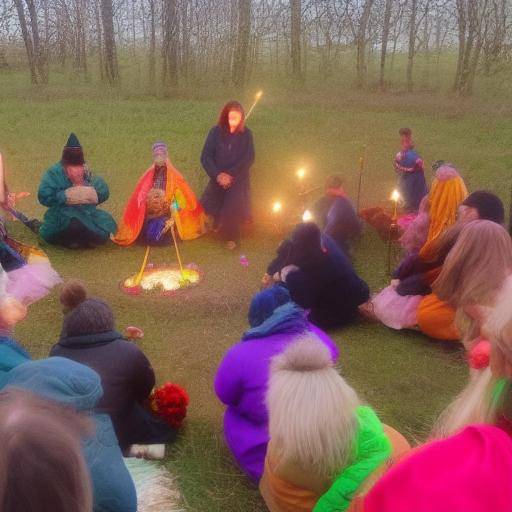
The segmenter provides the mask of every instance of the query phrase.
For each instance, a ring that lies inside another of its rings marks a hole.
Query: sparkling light
[[[272,206],[272,210],[274,214],[277,214],[281,212],[283,207],[282,203],[279,201],[275,201]]]
[[[296,175],[299,179],[300,180],[304,179],[304,178],[306,174],[306,170],[303,168],[299,168],[296,173]]]
[[[165,292],[174,291],[187,286],[198,283],[200,279],[200,275],[198,271],[191,269],[184,269],[183,276],[179,269],[172,269],[166,268],[162,269],[146,270],[140,283],[141,289],[145,291],[157,290],[159,289]],[[135,286],[135,275],[125,280],[124,287],[129,288]]]
[[[391,195],[391,200],[397,202],[399,201],[401,196],[400,195],[399,191],[396,189],[394,189]]]
[[[311,212],[309,210],[305,210],[302,217],[303,222],[310,222],[313,220],[313,216]]]

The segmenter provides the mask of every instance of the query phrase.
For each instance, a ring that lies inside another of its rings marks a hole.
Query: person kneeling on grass
[[[165,448],[162,444],[174,440],[176,433],[167,423],[153,414],[147,405],[150,394],[155,384],[155,375],[150,363],[144,353],[135,343],[125,340],[115,329],[113,311],[104,301],[94,298],[87,298],[85,289],[77,282],[70,282],[61,291],[61,301],[66,312],[64,319],[60,340],[51,350],[50,355],[68,358],[92,368],[100,375],[104,392],[103,396],[98,405],[99,410],[110,415],[120,446],[125,454],[153,458],[163,458]]]
[[[338,350],[334,342],[324,333],[308,323],[306,312],[291,301],[289,292],[281,286],[276,286],[256,294],[252,301],[249,312],[249,323],[251,328],[244,334],[241,341],[229,349],[218,368],[215,379],[215,391],[218,397],[227,407],[224,417],[224,434],[226,441],[238,464],[254,481],[258,481],[262,475],[268,440],[268,416],[265,398],[269,375],[271,358],[280,353],[300,335],[306,332],[319,339],[319,343],[325,346],[331,360],[336,361],[338,356]]]
[[[71,134],[64,148],[61,161],[47,170],[42,179],[38,193],[39,202],[44,206],[48,207],[39,234],[46,242],[71,248],[81,248],[94,247],[105,244],[117,229],[116,223],[110,214],[96,207],[109,198],[109,190],[105,181],[98,176],[94,176],[87,168],[82,148],[75,134]]]
[[[286,347],[285,352],[273,358],[267,400],[269,411],[269,425],[270,441],[268,447],[263,478],[260,483],[260,490],[270,512],[325,512],[346,511],[354,497],[364,494],[374,480],[396,459],[409,450],[408,442],[397,432],[382,424],[372,409],[362,404],[356,393],[337,372],[326,347],[310,336],[304,336]]]
[[[351,242],[356,239],[361,235],[361,223],[353,205],[344,190],[342,180],[340,176],[334,175],[327,178],[325,189],[325,195],[317,201],[314,207],[314,217],[319,220],[324,233],[330,235],[344,253],[350,257],[351,247]]]
[[[369,299],[369,286],[358,276],[351,263],[329,235],[322,235],[318,226],[310,221],[297,225],[289,240],[283,242],[278,249],[277,258],[269,265],[264,280],[265,285],[272,281],[280,281],[289,289],[292,300],[302,307],[310,311],[309,318],[312,323],[323,328],[328,328],[345,325],[355,320],[358,315],[358,307]]]

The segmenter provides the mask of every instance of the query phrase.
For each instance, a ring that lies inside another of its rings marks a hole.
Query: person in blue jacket
[[[29,391],[39,396],[90,416],[95,426],[95,431],[91,436],[83,440],[83,452],[91,477],[93,488],[94,512],[137,512],[137,498],[134,484],[124,462],[109,415],[95,412],[95,408],[103,393],[99,374],[83,365],[61,357],[52,358],[35,361],[27,361],[14,367],[0,378],[0,388],[16,388]]]
[[[214,228],[219,230],[222,237],[227,243],[228,249],[233,250],[240,244],[240,227],[242,223],[251,219],[250,198],[250,169],[255,159],[252,131],[245,126],[245,115],[243,107],[239,102],[231,101],[224,106],[217,125],[211,129],[205,142],[201,157],[201,163],[210,179],[202,197],[201,202],[206,212],[213,220]]]

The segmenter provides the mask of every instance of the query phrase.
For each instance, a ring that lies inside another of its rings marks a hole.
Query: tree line
[[[491,75],[511,64],[512,46],[512,0],[0,0],[0,67],[7,65],[5,51],[7,44],[23,41],[31,81],[35,84],[46,84],[53,65],[72,68],[78,76],[88,77],[94,64],[102,80],[114,86],[122,80],[119,62],[120,51],[142,61],[150,86],[159,83],[170,89],[198,78],[228,82],[239,88],[245,87],[254,74],[263,73],[288,77],[300,86],[312,73],[327,78],[345,70],[349,61],[356,86],[361,89],[377,86],[384,91],[394,73],[403,72],[407,90],[415,89],[415,66],[419,54],[430,65],[435,66],[446,51],[454,54],[452,88],[462,94],[471,94],[478,74]],[[378,77],[369,78],[369,62],[377,63]],[[405,68],[395,66],[395,61],[399,56],[406,62]]]

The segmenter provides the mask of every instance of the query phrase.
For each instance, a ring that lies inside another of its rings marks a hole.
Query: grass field
[[[134,298],[120,293],[119,282],[136,271],[143,254],[143,248],[122,249],[112,246],[93,251],[73,252],[46,246],[52,262],[64,278],[76,277],[86,280],[92,293],[108,300],[115,310],[119,328],[134,324],[146,330],[141,345],[152,361],[160,381],[171,380],[185,386],[191,394],[190,416],[180,440],[170,449],[166,463],[177,476],[186,511],[264,511],[258,492],[233,464],[222,440],[222,410],[212,391],[212,378],[225,350],[238,339],[246,327],[246,310],[279,238],[269,230],[268,211],[273,200],[279,198],[288,204],[294,180],[293,171],[300,165],[308,166],[313,185],[322,183],[325,176],[335,171],[345,175],[348,192],[355,194],[357,178],[355,170],[364,144],[368,144],[368,165],[364,180],[363,205],[385,201],[395,183],[390,160],[397,149],[397,129],[404,124],[413,127],[418,147],[428,165],[436,159],[449,159],[461,169],[470,189],[484,188],[495,191],[509,205],[512,126],[509,108],[497,106],[491,110],[475,102],[450,98],[343,95],[316,97],[298,94],[291,99],[269,92],[249,123],[255,135],[257,156],[253,181],[256,228],[241,249],[251,262],[247,269],[239,264],[240,251],[232,255],[208,238],[182,245],[185,261],[198,263],[206,276],[201,286],[171,298]],[[211,99],[193,100],[185,96],[177,100],[118,96],[100,90],[81,92],[77,97],[52,91],[32,91],[20,86],[16,75],[1,76],[0,148],[8,165],[10,188],[33,193],[20,207],[26,212],[41,216],[44,210],[36,203],[37,185],[44,170],[58,159],[69,131],[77,132],[91,167],[108,180],[112,197],[104,206],[118,218],[137,177],[151,164],[150,144],[159,138],[169,142],[172,159],[199,193],[207,181],[198,162],[203,140],[227,94],[220,91]],[[461,350],[452,344],[435,343],[414,332],[397,333],[380,326],[362,322],[332,334],[341,349],[340,365],[343,375],[380,414],[383,419],[406,434],[410,440],[420,440],[430,428],[434,417],[462,386],[466,373]],[[28,318],[17,330],[18,339],[37,357],[44,357],[57,338],[62,320],[56,293],[32,307]],[[385,245],[367,230],[357,248],[355,265],[374,291],[386,284]],[[171,248],[154,250],[153,262],[174,261]],[[16,237],[33,243],[30,233],[17,223],[9,226]]]

